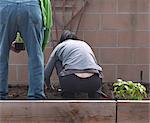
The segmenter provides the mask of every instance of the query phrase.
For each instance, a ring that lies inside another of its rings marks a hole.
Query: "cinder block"
[[[18,82],[27,82],[28,80],[28,65],[18,65],[17,68]]]
[[[28,63],[28,59],[27,52],[26,51],[22,51],[19,53],[15,53],[11,51],[10,53],[10,57],[9,61],[11,61],[8,63],[13,64],[27,64]]]
[[[116,0],[91,0],[93,1],[89,1],[89,5],[87,11],[88,12],[93,12],[91,13],[97,12],[101,12],[99,13],[106,12],[115,12],[116,11],[117,3],[116,5]]]
[[[143,71],[143,82],[150,83],[149,76],[150,71],[149,70],[149,66],[147,65],[118,65],[117,76],[117,78],[121,78],[125,80],[129,80],[137,82],[139,82],[141,81],[140,78],[141,80],[140,76],[140,72]]]
[[[16,65],[9,65],[9,78],[8,76],[9,80],[7,81],[17,81],[17,72]]]
[[[119,0],[118,3],[119,12],[149,12],[150,9],[149,4],[149,0]]]
[[[100,27],[100,22],[101,20],[99,14],[94,14],[96,13],[92,14],[87,14],[89,13],[85,14],[84,14],[81,21],[80,25],[79,30],[96,30],[100,28],[99,25]]]
[[[133,60],[132,57],[132,48],[101,48],[100,51],[101,55],[100,53],[101,58],[100,56],[102,62],[100,63],[105,64],[131,64]]]
[[[133,60],[133,64],[150,64],[150,51],[149,53],[150,49],[150,48],[134,48],[132,49],[133,57],[132,55]]]
[[[117,33],[112,31],[85,31],[84,36],[85,41],[86,41],[91,45],[89,46],[98,47],[116,47],[117,43]]]
[[[117,78],[116,77],[116,73],[117,69],[116,65],[103,65],[102,63],[103,73],[104,75],[103,82],[114,82]]]
[[[116,30],[120,31],[120,30],[124,31],[122,30],[131,30],[134,26],[132,23],[132,16],[134,15],[126,14],[106,14],[102,16],[102,29],[105,30],[112,30],[112,31]]]
[[[127,31],[125,32],[118,32],[118,46],[121,47],[150,47],[150,43],[149,38],[150,32],[146,31]]]

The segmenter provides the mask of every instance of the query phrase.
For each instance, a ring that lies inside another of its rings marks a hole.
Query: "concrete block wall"
[[[104,76],[104,82],[114,82],[117,78],[121,78],[127,80],[140,81],[140,71],[143,71],[143,81],[149,83],[150,83],[150,36],[149,38],[150,30],[150,4],[149,0],[89,0],[89,3],[85,11],[80,24],[77,35],[82,39],[86,41],[92,48],[97,58],[99,64],[103,67]],[[10,52],[9,77],[9,82],[12,84],[18,83],[19,84],[23,83],[26,84],[28,80],[27,63],[27,56],[26,52],[24,52],[17,54]],[[52,42],[49,44],[44,53],[45,55],[45,63],[46,63],[50,54],[52,50],[53,42],[55,46],[57,41]],[[56,11],[56,17],[61,24],[62,21],[62,8],[57,8]],[[77,16],[71,24],[72,30],[76,31],[77,24],[80,16]],[[67,9],[65,15],[65,23],[67,23],[71,18],[69,9]],[[76,12],[81,8],[82,4],[82,0],[77,0]],[[53,27],[52,36],[55,41],[56,39],[56,33],[55,23]],[[58,81],[55,72],[52,78],[53,81]],[[62,30],[62,28],[57,25],[59,34],[59,37]],[[56,0],[58,5],[62,0]],[[68,0],[68,4],[70,4],[71,0]]]

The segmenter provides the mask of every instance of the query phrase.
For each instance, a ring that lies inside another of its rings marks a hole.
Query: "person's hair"
[[[61,43],[66,40],[70,39],[74,40],[78,40],[77,36],[75,35],[76,34],[68,30],[66,30],[64,31],[63,32],[61,35],[59,43]]]

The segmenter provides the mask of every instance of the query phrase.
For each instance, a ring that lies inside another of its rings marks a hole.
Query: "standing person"
[[[84,92],[88,93],[88,97],[91,98],[97,98],[97,92],[100,87],[101,87],[102,79],[102,69],[97,63],[96,59],[92,50],[88,44],[78,39],[75,34],[67,30],[62,33],[60,40],[60,43],[56,46],[51,55],[45,68],[45,81],[48,87],[50,87],[50,78],[54,67],[56,67],[57,73],[59,77],[60,85],[62,89],[62,95],[64,99],[71,99],[75,98],[75,93]]]
[[[44,88],[44,60],[43,56],[42,47],[45,47],[45,42],[42,41],[49,38],[45,37],[44,38],[45,33],[44,30],[46,27],[46,31],[48,26],[51,26],[51,20],[52,19],[46,18],[47,11],[42,12],[44,11],[42,10],[47,9],[49,13],[50,11],[48,7],[49,6],[50,8],[50,5],[46,5],[46,8],[44,8],[46,3],[45,1],[50,1],[48,0],[0,0],[0,99],[7,99],[8,93],[8,70],[9,52],[11,48],[15,51],[13,46],[11,46],[16,36],[16,33],[19,32],[24,41],[26,49],[27,49],[28,56],[29,70],[29,84],[28,95],[28,99],[45,99]],[[50,17],[51,18],[51,15],[47,15]],[[47,32],[46,35],[48,34]]]

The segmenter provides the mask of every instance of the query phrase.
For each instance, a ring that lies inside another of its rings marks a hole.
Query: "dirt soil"
[[[9,90],[8,99],[13,99],[15,100],[18,99],[16,100],[21,99],[27,99],[27,95],[28,87],[24,85],[14,85],[16,86],[9,85]],[[102,90],[103,91],[99,93],[101,93],[99,99],[106,100],[110,100],[114,99],[113,92],[113,88],[112,83],[103,83]],[[52,91],[53,90],[46,90],[45,88],[45,93],[47,97],[47,99],[51,99],[49,100],[54,99],[52,100],[57,99],[62,99],[61,95],[61,91],[60,87],[55,87],[56,89]],[[76,94],[77,99],[88,99],[87,96],[87,94],[85,93],[79,93],[81,94]],[[149,93],[150,87],[147,85],[144,86],[147,88],[148,91],[146,92]],[[148,99],[150,99],[150,95],[149,94]]]

